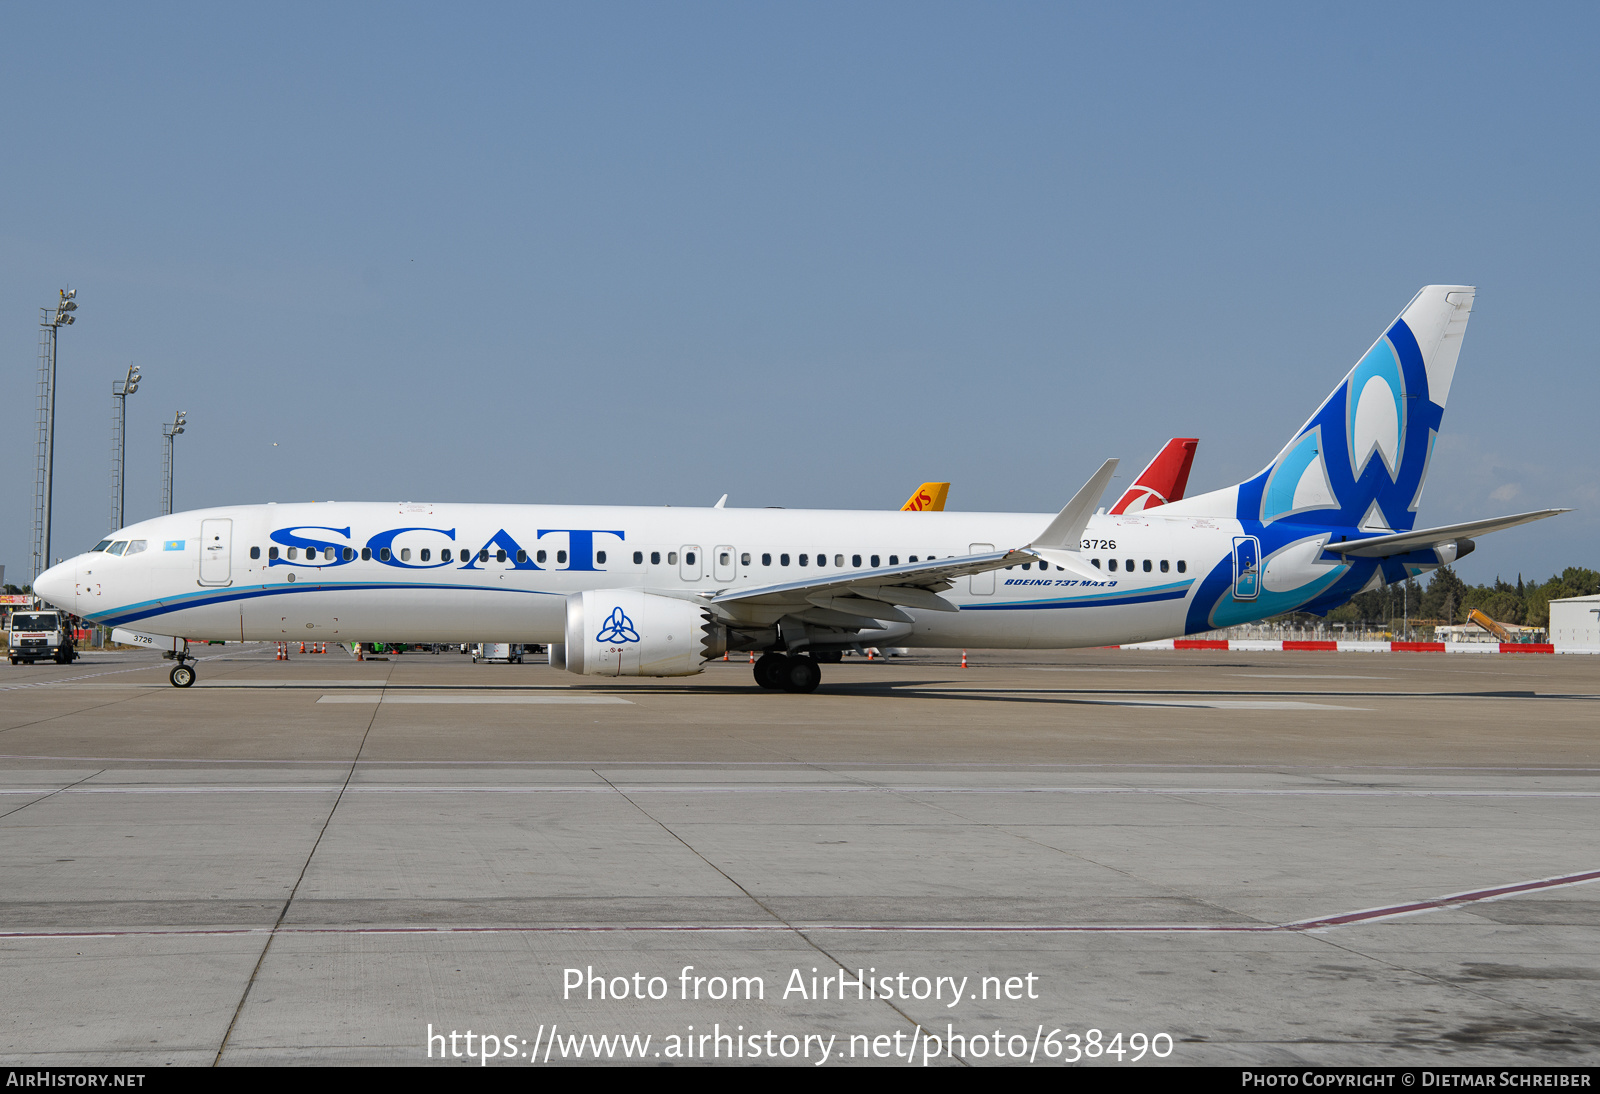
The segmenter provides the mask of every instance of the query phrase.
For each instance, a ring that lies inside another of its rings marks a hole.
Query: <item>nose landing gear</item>
[[[169,680],[173,686],[181,688],[191,687],[197,676],[195,668],[187,662],[195,660],[188,650],[187,642],[184,642],[183,649],[176,651],[167,652],[162,655],[168,659],[174,659],[178,662],[169,673]]]

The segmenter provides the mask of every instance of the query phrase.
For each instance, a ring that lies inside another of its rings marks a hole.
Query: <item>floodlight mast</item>
[[[140,378],[139,366],[130,364],[125,380],[113,382],[113,401],[111,472],[111,514],[109,531],[116,533],[124,524],[125,475],[126,396],[136,392]]]
[[[60,289],[58,304],[53,308],[41,308],[40,337],[40,365],[37,391],[38,421],[36,444],[36,474],[33,522],[34,539],[31,577],[35,578],[50,565],[53,491],[53,448],[58,330],[74,322],[76,289]]]
[[[173,442],[175,437],[183,433],[187,421],[186,411],[178,410],[171,424],[163,425],[164,448],[163,515],[171,515],[173,502],[174,447]]]

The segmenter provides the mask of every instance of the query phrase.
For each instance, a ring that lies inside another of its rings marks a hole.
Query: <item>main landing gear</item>
[[[816,661],[806,656],[793,656],[770,652],[763,655],[754,666],[755,681],[763,688],[774,690],[780,689],[793,693],[810,693],[820,685],[821,673]]]

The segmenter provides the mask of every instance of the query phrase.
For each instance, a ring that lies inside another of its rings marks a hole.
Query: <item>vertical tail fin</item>
[[[1267,467],[1243,484],[1183,503],[1182,511],[1232,516],[1242,520],[1395,531],[1411,531],[1475,294],[1471,286],[1433,285],[1422,289]]]
[[[1163,448],[1110,510],[1111,515],[1139,512],[1177,501],[1183,497],[1198,442],[1198,438],[1172,438]]]

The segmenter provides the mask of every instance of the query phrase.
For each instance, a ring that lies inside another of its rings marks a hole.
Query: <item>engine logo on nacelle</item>
[[[640,638],[631,621],[620,606],[615,608],[594,640],[603,643],[616,643],[639,642]]]

